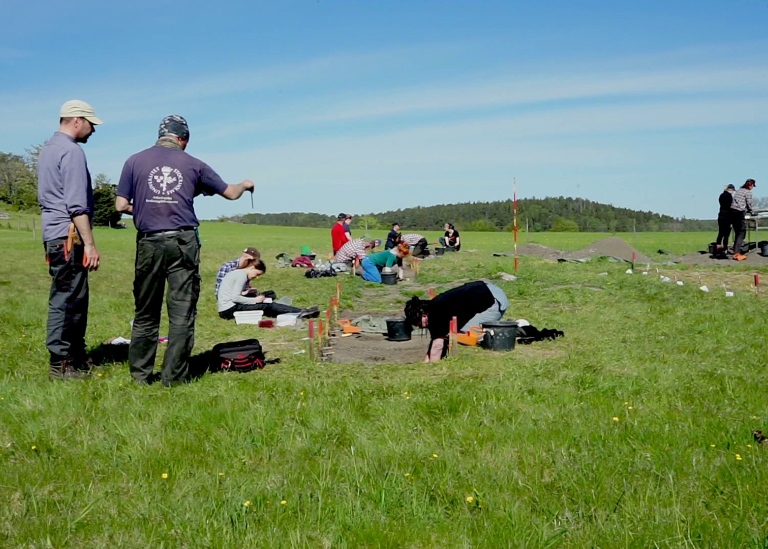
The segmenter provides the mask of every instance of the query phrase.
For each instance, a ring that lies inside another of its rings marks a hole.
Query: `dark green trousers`
[[[200,291],[199,259],[200,247],[196,232],[191,229],[158,233],[138,233],[135,266],[134,292],[135,304],[135,314],[129,351],[130,373],[137,382],[149,382],[153,373],[158,342],[159,328],[166,282],[168,286],[166,300],[169,325],[168,343],[162,366],[161,379],[164,386],[189,381],[189,359],[194,343],[196,308]]]

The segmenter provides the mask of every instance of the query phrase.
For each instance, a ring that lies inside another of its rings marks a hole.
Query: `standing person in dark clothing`
[[[38,159],[38,201],[41,209],[42,238],[52,281],[49,296],[46,344],[50,357],[50,379],[84,378],[91,370],[85,349],[85,334],[87,326],[89,299],[88,272],[98,269],[101,260],[92,234],[92,221],[94,213],[93,189],[85,155],[79,144],[86,143],[95,130],[95,126],[102,123],[90,105],[82,101],[74,100],[65,103],[60,109],[60,129],[41,148]]]
[[[485,322],[493,322],[501,319],[509,306],[509,301],[503,290],[494,284],[481,281],[474,281],[449,290],[428,301],[414,297],[405,304],[405,321],[414,326],[428,329],[431,339],[424,362],[435,362],[445,357],[448,350],[447,340],[449,333],[451,320],[455,315],[460,332],[466,332],[473,326],[480,325]]]
[[[400,225],[397,221],[391,225],[393,226],[388,234],[385,245],[385,250],[393,249],[398,243],[398,238],[400,234]]]
[[[727,248],[731,227],[731,208],[735,186],[729,183],[719,197],[718,234],[716,242],[716,247],[724,253]]]
[[[742,253],[742,247],[746,233],[746,228],[745,215],[748,214],[752,215],[752,190],[756,185],[755,180],[749,178],[733,195],[731,207],[732,224],[736,237],[734,245],[734,252],[733,259],[739,261],[745,260],[748,257]]]
[[[248,179],[236,184],[228,184],[208,165],[185,152],[190,135],[186,120],[178,115],[169,115],[162,120],[155,145],[130,157],[124,165],[117,190],[116,210],[133,215],[137,233],[134,288],[135,312],[129,355],[130,372],[136,382],[143,384],[152,383],[159,327],[166,281],[168,285],[167,305],[169,321],[169,340],[162,367],[161,378],[164,387],[189,382],[189,357],[194,344],[196,308],[200,291],[199,261],[200,257],[200,243],[197,231],[199,224],[192,203],[198,194],[210,195],[218,194],[230,200],[236,200],[246,191],[253,191],[254,183]]]

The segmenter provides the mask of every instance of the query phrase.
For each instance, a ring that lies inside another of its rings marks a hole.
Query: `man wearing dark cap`
[[[247,267],[260,261],[261,257],[259,250],[254,247],[246,247],[239,257],[222,264],[217,274],[215,288],[215,295],[218,299],[219,289],[226,274],[233,270]],[[246,280],[243,295],[247,295],[251,291],[250,280]]]
[[[138,232],[134,281],[135,315],[129,352],[130,372],[136,382],[143,384],[152,383],[161,312],[166,281],[168,285],[169,340],[160,375],[164,387],[189,381],[189,357],[194,344],[196,307],[200,293],[198,220],[193,207],[194,198],[200,194],[209,195],[218,194],[230,200],[236,200],[246,191],[253,191],[254,183],[248,179],[236,184],[228,184],[208,165],[185,152],[190,135],[186,120],[178,115],[169,115],[162,120],[155,145],[130,157],[125,164],[117,187],[116,209],[120,212],[132,214]]]
[[[79,100],[65,102],[60,111],[60,128],[41,148],[38,159],[38,199],[41,210],[42,237],[52,282],[49,297],[46,344],[50,357],[50,379],[81,378],[88,374],[90,369],[85,350],[85,334],[87,325],[89,298],[88,272],[99,268],[100,256],[95,244],[92,229],[94,206],[91,178],[84,153],[79,144],[86,143],[95,130],[95,126],[102,123],[90,105]]]
[[[346,220],[348,215],[344,213],[340,213],[337,217],[337,221],[331,229],[332,247],[334,256],[341,248],[344,244],[351,239],[346,227]]]

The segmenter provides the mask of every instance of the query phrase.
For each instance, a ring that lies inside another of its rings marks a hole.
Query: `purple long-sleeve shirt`
[[[91,179],[84,152],[71,136],[57,131],[43,146],[38,157],[38,200],[42,213],[41,220],[43,241],[67,237],[72,217],[87,213],[92,221],[93,215],[93,192]]]

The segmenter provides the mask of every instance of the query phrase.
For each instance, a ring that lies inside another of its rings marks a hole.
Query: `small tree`
[[[109,177],[102,173],[98,173],[94,180],[94,210],[93,223],[97,226],[105,226],[116,227],[121,220],[121,214],[115,210],[116,185],[111,184]]]
[[[553,225],[550,230],[552,232],[579,232],[579,228],[577,223],[573,220],[560,217],[555,220]]]

